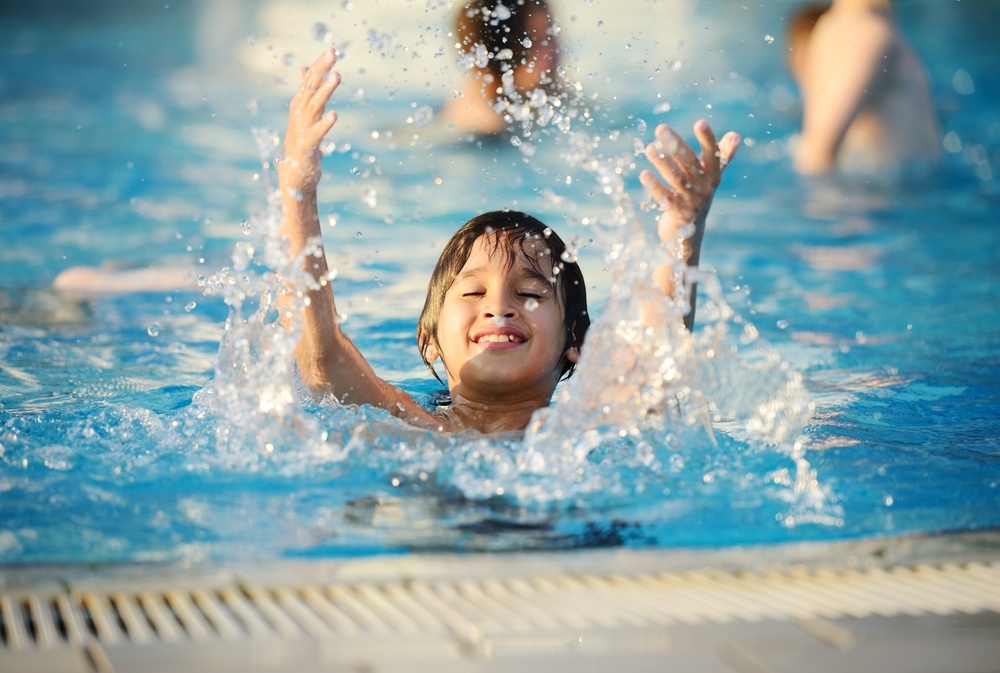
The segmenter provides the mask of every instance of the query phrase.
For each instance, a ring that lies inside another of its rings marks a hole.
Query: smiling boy
[[[283,155],[277,165],[283,214],[280,236],[288,239],[293,257],[308,249],[303,268],[313,280],[312,288],[305,291],[302,329],[295,356],[303,380],[313,392],[333,395],[340,403],[376,405],[417,426],[450,433],[470,429],[486,433],[524,429],[535,411],[548,405],[559,379],[569,375],[578,359],[589,322],[583,278],[577,264],[561,260],[566,246],[554,232],[532,216],[512,211],[489,212],[467,222],[448,242],[432,275],[418,329],[418,346],[426,363],[443,363],[452,404],[430,412],[404,391],[380,378],[340,326],[320,231],[316,192],[321,172],[320,143],[336,122],[337,114],[324,109],[340,82],[332,49],[301,73],[301,85],[291,102]],[[648,146],[645,154],[664,181],[643,170],[640,179],[664,210],[658,221],[661,240],[672,245],[681,227],[693,224],[693,233],[681,243],[687,265],[697,266],[707,212],[723,170],[737,150],[739,136],[730,132],[719,143],[703,120],[694,127],[703,152],[696,154],[665,124],[656,129],[657,140]],[[289,287],[280,302],[283,323],[290,327],[295,318],[295,288]],[[662,290],[671,296],[674,291],[672,276],[659,269],[656,274]],[[693,287],[689,298],[692,308],[687,321],[693,320]]]

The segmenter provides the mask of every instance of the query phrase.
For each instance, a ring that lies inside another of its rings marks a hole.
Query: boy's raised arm
[[[284,212],[279,235],[289,241],[289,251],[293,258],[308,250],[314,251],[304,257],[303,268],[316,284],[307,291],[301,336],[296,348],[296,358],[300,373],[308,387],[315,392],[332,394],[343,403],[376,405],[413,421],[415,417],[430,418],[409,395],[378,377],[368,362],[339,326],[326,256],[322,243],[317,201],[317,188],[322,170],[320,144],[337,120],[336,112],[324,110],[340,81],[340,75],[332,69],[336,59],[333,49],[324,52],[312,66],[301,71],[301,83],[289,106],[289,115],[283,155],[277,163],[280,197]],[[296,288],[289,286],[279,301],[282,322],[288,327],[294,319],[295,303],[292,298]]]
[[[722,173],[735,154],[740,142],[740,135],[730,131],[719,142],[706,121],[700,120],[694,124],[694,131],[701,147],[701,154],[696,153],[670,126],[660,124],[655,131],[656,139],[646,147],[646,157],[659,174],[662,181],[647,169],[640,174],[640,180],[663,211],[658,219],[658,232],[662,243],[669,245],[679,243],[684,247],[678,252],[688,267],[696,268],[699,262],[701,246],[707,217],[715,191],[720,182]],[[664,293],[672,296],[675,291],[674,270],[666,264],[654,271],[654,276]],[[693,326],[696,300],[696,286],[691,282],[688,297],[689,310],[684,317],[685,326],[690,330]],[[688,226],[693,227],[689,233],[682,230]]]

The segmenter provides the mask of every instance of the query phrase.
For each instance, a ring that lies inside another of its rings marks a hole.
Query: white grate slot
[[[224,641],[236,641],[246,638],[247,634],[239,622],[214,593],[201,589],[191,591],[191,599],[193,603],[205,618],[210,626]]]
[[[472,580],[460,580],[455,583],[456,593],[476,608],[500,620],[504,626],[505,631],[519,634],[530,633],[535,630],[531,622],[520,615],[514,613],[482,591],[478,583]]]
[[[567,591],[565,600],[576,609],[581,616],[585,615],[594,625],[604,628],[612,628],[623,625],[641,627],[653,624],[664,624],[675,623],[660,606],[650,601],[648,596],[639,591],[631,584],[613,584],[613,577],[599,577],[592,575],[584,575],[579,578],[577,591]],[[596,611],[588,600],[591,596],[596,600],[612,604],[615,611]],[[585,587],[586,594],[580,594]]]
[[[0,614],[4,628],[6,647],[15,651],[26,649],[30,642],[21,611],[20,601],[0,595]]]
[[[362,632],[361,627],[347,614],[334,604],[318,590],[312,587],[305,587],[301,589],[301,594],[304,600],[315,612],[319,616],[339,634],[347,636],[356,636]]]
[[[544,609],[539,601],[531,601],[525,600],[513,593],[502,583],[498,580],[488,579],[481,582],[481,589],[483,593],[512,612],[519,614],[536,628],[545,631],[554,631],[559,630],[564,627],[559,621],[555,619]]]
[[[375,613],[396,632],[405,635],[417,635],[421,632],[409,617],[383,595],[379,588],[366,582],[355,587],[355,595],[361,600]]]
[[[236,588],[227,588],[219,591],[219,596],[224,604],[228,609],[242,625],[252,638],[266,637],[275,635],[275,631],[251,603],[247,601],[242,591]]]
[[[1000,565],[985,566],[978,564],[971,564],[966,567],[951,565],[936,568],[928,565],[920,565],[913,569],[914,574],[922,578],[936,576],[942,581],[947,580],[950,590],[956,591],[977,601],[980,610],[991,610],[1000,611]],[[977,575],[982,572],[982,576]]]
[[[302,629],[274,602],[265,590],[249,587],[245,590],[249,603],[248,608],[255,609],[266,618],[278,635],[285,638],[296,638],[304,635]]]
[[[307,633],[315,638],[322,639],[328,638],[334,635],[334,631],[301,599],[293,591],[286,589],[277,589],[274,593],[276,603],[296,621]]]
[[[501,633],[506,631],[503,624],[488,613],[484,612],[460,595],[454,586],[448,582],[438,581],[429,586],[429,590],[449,609],[462,616],[464,620],[477,625],[486,634]]]
[[[691,592],[702,595],[706,601],[714,605],[730,619],[744,620],[750,622],[758,621],[762,618],[761,606],[754,606],[703,574],[699,573],[688,573],[679,578],[673,575],[662,575],[657,577],[645,575],[638,576],[638,581],[655,595],[667,597],[671,595],[681,587],[689,587]]]
[[[890,595],[886,595],[872,588],[869,583],[865,581],[863,576],[846,573],[839,574],[819,569],[811,579],[806,581],[811,591],[814,583],[820,583],[839,606],[845,599],[851,599],[856,603],[864,606],[869,615],[877,615],[889,617],[905,614],[904,607]]]
[[[460,613],[439,596],[429,585],[422,581],[412,581],[408,588],[413,597],[414,601],[424,607],[435,619],[439,620],[459,638],[468,643],[477,642],[483,638],[483,629],[479,624]]]
[[[761,576],[761,581],[779,591],[786,591],[798,597],[803,607],[804,614],[796,615],[800,618],[806,618],[812,615],[830,618],[842,614],[863,619],[875,614],[870,603],[850,592],[838,587],[832,583],[818,581],[815,577],[801,573],[795,573],[790,576],[786,576],[775,573],[768,573]]]
[[[138,600],[153,626],[159,640],[163,642],[176,642],[182,639],[183,634],[173,613],[166,605],[162,596],[157,593],[146,591],[138,594]]]
[[[735,603],[739,604],[742,608],[756,613],[758,618],[769,619],[781,619],[793,616],[798,616],[794,606],[789,604],[784,598],[782,593],[773,591],[761,583],[753,576],[748,575],[741,578],[723,573],[713,573],[709,575],[702,575],[700,581],[711,587],[721,595],[726,596]],[[669,582],[669,576],[665,574],[658,576],[665,582]]]
[[[855,580],[873,594],[879,596],[888,603],[892,604],[899,614],[905,614],[914,616],[931,612],[937,612],[937,606],[925,596],[914,596],[905,585],[881,570],[877,569],[864,575],[858,571],[845,571],[844,576]]]
[[[380,635],[392,633],[392,629],[365,603],[357,599],[349,590],[344,587],[334,585],[326,588],[326,593],[329,598],[361,625],[364,630],[373,634]]]
[[[171,590],[165,593],[166,602],[175,614],[185,633],[194,641],[204,641],[214,638],[214,631],[204,617],[191,601],[189,594],[180,590]]]
[[[82,645],[89,640],[89,634],[79,608],[75,602],[66,594],[60,594],[55,597],[55,603],[58,613],[61,618],[63,628],[66,634],[67,645],[76,646]]]
[[[888,574],[907,587],[911,593],[925,596],[934,600],[938,609],[938,614],[948,614],[952,612],[957,612],[975,613],[984,608],[982,596],[973,596],[964,586],[948,573],[934,570],[925,566],[912,569],[894,569]]]
[[[446,621],[441,619],[431,612],[430,608],[416,599],[413,591],[397,582],[392,582],[382,587],[387,599],[391,601],[417,625],[421,632],[436,635],[446,635],[449,631]]]
[[[567,600],[582,614],[602,628],[641,627],[649,625],[649,620],[630,609],[621,610],[612,599],[608,600],[610,595],[596,588],[604,582],[593,576],[586,575],[581,578],[566,576],[554,578],[552,584],[556,591],[553,597],[557,600]]]
[[[630,578],[617,574],[604,578],[593,576],[587,576],[583,579],[588,585],[630,606],[630,610],[650,621],[661,624],[681,623],[692,624],[701,623],[702,619],[696,612],[696,606],[682,593],[676,593],[669,602],[659,599]]]
[[[117,593],[112,596],[112,603],[120,618],[126,633],[131,641],[140,644],[152,642],[155,636],[141,609],[133,597]]]
[[[974,563],[966,567],[949,564],[939,570],[928,566],[919,566],[916,571],[921,574],[927,574],[940,573],[947,576],[952,583],[962,586],[969,595],[976,597],[980,600],[983,608],[1000,611],[1000,571],[1000,566],[982,566]]]
[[[971,582],[977,583],[983,591],[987,591],[992,595],[994,600],[1000,600],[1000,563],[994,563],[987,566],[976,564],[971,564],[964,568],[965,577]]]
[[[111,645],[117,644],[125,640],[125,635],[121,629],[108,597],[102,594],[94,593],[85,593],[81,598],[81,603],[89,615],[96,635],[99,641]]]
[[[927,587],[922,587],[915,590],[904,575],[886,573],[880,569],[866,574],[869,581],[874,580],[879,584],[879,590],[893,596],[902,603],[906,604],[915,615],[928,612],[938,614],[948,614],[949,610],[945,607],[945,612],[941,612],[942,606],[939,600],[927,591]]]
[[[42,601],[38,596],[30,595],[26,602],[34,628],[34,638],[36,646],[41,649],[50,649],[55,646],[60,637],[53,619],[53,605],[47,601]]]
[[[560,623],[574,630],[583,630],[591,627],[587,620],[582,617],[579,611],[574,609],[568,601],[554,600],[548,600],[549,596],[545,595],[540,589],[522,578],[513,578],[506,583],[510,591],[523,601],[530,602],[536,602],[540,605]]]
[[[631,578],[621,578],[621,581],[632,583],[637,592],[679,621],[691,624],[702,624],[706,622],[729,623],[739,618],[740,609],[718,595],[695,582],[690,577],[674,576],[659,578],[643,574],[639,574]]]
[[[827,592],[825,586],[806,579],[791,577],[768,573],[757,577],[757,580],[763,588],[782,599],[788,607],[788,615],[794,619],[805,620],[834,617],[841,614],[864,618],[870,614],[861,603],[854,603],[849,595],[839,596]]]

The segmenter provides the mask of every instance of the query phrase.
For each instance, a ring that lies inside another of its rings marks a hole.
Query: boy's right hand
[[[719,142],[707,122],[700,120],[694,126],[694,131],[702,150],[698,154],[669,126],[662,124],[655,130],[656,140],[646,147],[646,156],[659,174],[659,179],[649,169],[641,172],[640,181],[649,191],[650,197],[658,203],[662,212],[656,221],[661,243],[668,246],[688,267],[698,267],[707,215],[723,172],[734,156],[740,143],[740,135],[730,131]],[[676,292],[675,269],[665,264],[654,270],[654,278],[664,293],[672,297]],[[695,295],[692,287],[688,297],[689,309],[684,319],[686,327],[691,330],[694,318]]]
[[[335,111],[325,112],[325,107],[341,81],[340,74],[331,69],[336,61],[335,50],[329,49],[321,54],[311,67],[300,69],[300,85],[289,106],[288,124],[284,146],[284,155],[278,162],[277,168],[280,182],[284,192],[289,194],[316,187],[322,173],[320,143],[338,119]]]
[[[703,226],[716,189],[720,182],[722,173],[735,154],[740,142],[740,135],[730,131],[719,142],[707,122],[700,120],[693,127],[701,148],[700,154],[696,152],[667,124],[660,124],[655,131],[656,139],[646,147],[646,157],[662,178],[663,182],[646,169],[640,175],[640,182],[650,190],[650,195],[660,206],[663,212],[660,219],[661,237],[666,243],[677,228],[689,224]]]

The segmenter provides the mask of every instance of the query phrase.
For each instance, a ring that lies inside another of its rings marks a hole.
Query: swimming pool
[[[254,314],[267,269],[256,264],[267,189],[252,129],[279,128],[294,59],[311,60],[328,30],[345,42],[338,142],[327,162],[321,211],[337,215],[327,241],[352,333],[382,373],[420,396],[434,393],[413,344],[414,322],[437,250],[455,227],[477,212],[510,204],[535,213],[580,244],[597,307],[611,295],[596,223],[613,207],[583,164],[569,166],[558,136],[485,147],[394,143],[452,89],[454,77],[440,29],[451,14],[442,2],[389,3],[316,9],[310,5],[172,3],[149,9],[128,3],[4,10],[0,87],[2,228],[0,316],[0,563],[23,564],[363,556],[421,550],[563,549],[607,545],[708,548],[997,527],[1000,522],[1000,455],[996,437],[999,323],[994,305],[1000,258],[996,218],[1000,125],[991,115],[1000,93],[990,48],[997,10],[990,2],[899,3],[899,17],[931,69],[945,133],[946,168],[930,180],[903,185],[804,181],[791,174],[784,148],[796,124],[792,87],[781,61],[781,18],[791,3],[677,3],[664,30],[650,33],[647,3],[595,2],[560,10],[571,75],[582,83],[602,151],[627,152],[631,137],[664,120],[685,131],[701,115],[748,138],[716,197],[702,267],[717,269],[718,294],[699,308],[699,323],[739,352],[698,381],[735,381],[711,437],[696,425],[598,443],[576,462],[556,460],[567,431],[538,448],[517,438],[438,440],[399,426],[375,413],[302,404],[289,394],[289,372],[259,349]],[[57,272],[71,265],[190,265],[210,289],[71,299],[47,290]],[[791,390],[780,413],[814,405],[804,425],[778,447],[748,436],[733,419]],[[548,470],[523,470],[535,450],[546,452]],[[642,201],[633,174],[629,197]]]

